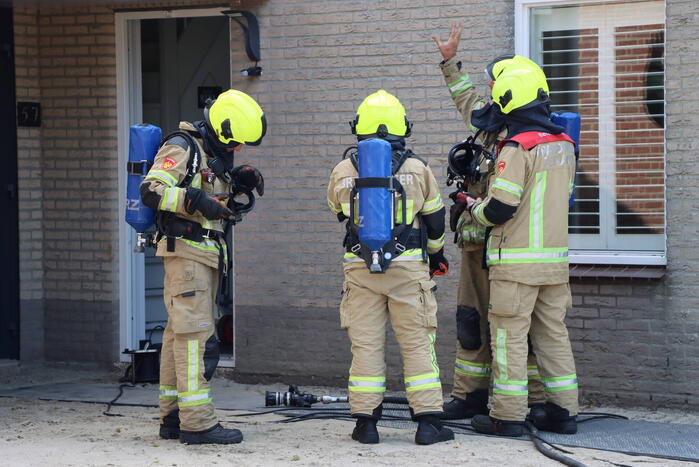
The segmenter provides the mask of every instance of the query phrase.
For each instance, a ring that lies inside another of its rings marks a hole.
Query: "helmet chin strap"
[[[226,147],[218,143],[216,138],[212,131],[204,120],[196,122],[194,124],[202,138],[204,149],[207,154],[214,157],[229,157],[232,159],[232,154],[226,151]]]
[[[212,158],[208,163],[209,167],[217,177],[223,180],[227,183],[231,183],[230,172],[234,165],[234,153],[226,151],[226,148],[217,144],[207,124],[203,121],[197,121],[195,126],[201,136],[204,149]]]

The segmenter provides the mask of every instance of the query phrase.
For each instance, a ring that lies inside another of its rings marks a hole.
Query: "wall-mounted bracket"
[[[259,25],[256,17],[252,12],[241,10],[226,10],[221,12],[238,23],[244,31],[245,37],[245,43],[246,53],[250,60],[256,63],[260,61],[260,46]],[[247,24],[243,23],[240,18],[244,18]]]

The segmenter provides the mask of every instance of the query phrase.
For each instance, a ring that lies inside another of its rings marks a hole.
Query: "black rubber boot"
[[[438,415],[432,414],[427,414],[425,415],[417,415],[418,426],[415,438],[415,443],[419,445],[429,445],[454,439],[454,434],[452,430],[443,426]]]
[[[500,420],[486,415],[475,415],[471,421],[471,425],[477,432],[485,434],[503,436],[517,437],[524,434],[524,422]]]
[[[465,400],[452,395],[452,401],[444,403],[443,407],[444,413],[441,419],[448,420],[452,420],[470,418],[478,414],[488,414],[488,409],[487,405],[488,399],[488,391],[484,389],[479,389],[467,394]]]
[[[187,444],[233,444],[240,443],[243,439],[243,435],[239,430],[223,428],[219,423],[206,430],[196,432],[180,430],[180,442]]]
[[[544,404],[537,404],[531,407],[530,412],[527,418],[538,430],[547,431],[563,434],[575,434],[577,431],[577,422],[575,416],[570,416],[569,411],[553,403],[548,402]]]
[[[382,405],[380,405],[372,411],[372,415],[359,414],[353,415],[357,420],[356,424],[351,436],[353,440],[363,444],[378,444],[380,440],[378,431],[376,425],[382,414]]]
[[[539,421],[543,421],[547,418],[545,408],[545,403],[536,403],[532,404],[529,404],[529,412],[526,418],[526,420],[531,422],[536,426]]]
[[[159,434],[161,439],[178,439],[180,436],[180,429],[179,410],[174,410],[167,415],[163,418],[163,422],[160,426]]]

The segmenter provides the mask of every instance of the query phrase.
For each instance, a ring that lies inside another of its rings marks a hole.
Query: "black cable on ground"
[[[135,387],[135,384],[131,383],[125,383],[128,381],[133,381],[132,377],[133,375],[134,368],[131,363],[126,369],[123,376],[119,379],[119,383],[123,383],[118,388],[118,393],[116,397],[110,401],[107,405],[107,409],[103,413],[103,415],[110,416],[124,416],[120,414],[115,414],[109,413],[113,405],[119,405],[115,403],[122,397],[123,393],[125,387]],[[152,329],[151,331],[151,335],[149,335],[149,341],[152,334]]]
[[[580,412],[577,416],[586,416],[587,418],[577,420],[578,424],[586,422],[593,420],[606,419],[613,419],[628,420],[628,417],[616,414],[600,412]]]
[[[119,391],[118,395],[107,404],[107,408],[104,412],[103,410],[103,415],[110,416],[124,416],[121,414],[117,414],[109,413],[111,409],[111,408],[116,402],[123,394],[123,391],[125,387],[135,387],[135,385],[131,383],[124,383],[119,386]]]
[[[538,435],[538,430],[534,427],[535,426],[528,421],[524,424],[530,438],[539,452],[545,456],[571,467],[585,467],[585,465],[569,457],[546,448],[542,440]]]

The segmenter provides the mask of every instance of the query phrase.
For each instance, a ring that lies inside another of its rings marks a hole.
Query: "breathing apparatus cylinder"
[[[393,206],[394,199],[392,191],[387,188],[358,188],[359,218],[359,240],[372,251],[372,263],[369,271],[376,272],[381,272],[380,261],[380,251],[386,243],[390,241],[394,224],[393,215],[394,211]],[[382,139],[374,138],[358,142],[358,168],[359,178],[390,178],[392,174],[392,151],[390,143]]]
[[[551,119],[554,124],[561,126],[565,128],[564,132],[575,142],[575,147],[576,153],[578,152],[581,127],[581,117],[579,114],[571,112],[555,113],[555,112],[551,114]]]
[[[580,114],[571,112],[564,112],[560,113],[551,113],[551,119],[554,124],[561,126],[565,128],[564,132],[575,142],[575,152],[576,160],[575,169],[576,173],[575,178],[577,177],[577,170],[579,151],[579,144],[581,128],[581,118]],[[569,206],[572,207],[575,201],[575,192],[573,188],[569,200]]]
[[[155,214],[153,210],[142,203],[139,187],[152,165],[161,141],[162,132],[159,127],[147,124],[130,126],[129,155],[127,166],[128,175],[127,188],[127,201],[125,213],[125,221],[137,231],[137,244],[133,251],[143,252],[146,239],[143,233],[153,225]]]

